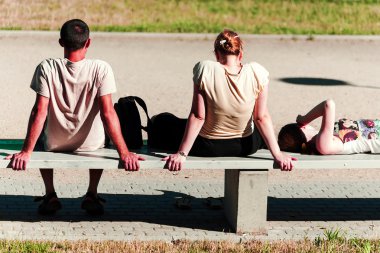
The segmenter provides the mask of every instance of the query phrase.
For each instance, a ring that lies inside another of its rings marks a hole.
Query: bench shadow
[[[144,146],[142,149],[132,149],[129,151],[134,152],[135,152],[141,155],[146,155],[159,158],[164,158],[166,155],[159,153],[164,153],[169,151],[165,151],[153,149],[149,149]],[[101,154],[99,154],[88,152],[78,152],[74,153],[70,152],[55,152],[58,153],[65,153],[73,155],[85,157],[100,158],[115,160],[119,160],[119,158],[118,157],[114,157]],[[108,148],[104,148],[103,150],[112,149],[110,150],[114,150],[116,149]]]
[[[63,208],[52,216],[42,216],[37,213],[37,208],[40,202],[34,202],[34,196],[22,195],[0,195],[2,202],[0,209],[0,221],[12,221],[35,222],[44,221],[63,222],[102,221],[111,221],[118,222],[122,221],[129,222],[142,222],[165,225],[212,231],[216,231],[233,232],[225,217],[223,209],[215,210],[209,209],[205,203],[205,199],[201,198],[196,198],[182,193],[162,190],[156,190],[163,193],[160,195],[110,194],[100,194],[100,196],[106,199],[105,208],[105,214],[101,216],[90,216],[80,209],[82,198],[60,198]],[[181,197],[191,197],[191,210],[181,210],[175,206],[176,200]]]
[[[104,149],[99,149],[100,151],[104,150],[105,152],[106,153],[98,154],[95,152],[52,152],[54,153],[71,154],[69,155],[77,156],[93,158],[105,159],[112,160],[118,160],[119,162],[118,168],[123,170],[123,166],[119,158],[114,156],[107,155],[107,150],[115,150],[112,148],[102,148]],[[161,159],[167,156],[165,155],[167,154],[162,154],[164,151],[152,149],[148,149],[145,145],[143,148],[139,149],[132,149],[129,151],[134,152],[135,152],[141,155],[145,155],[158,158]],[[10,154],[0,152],[0,155],[5,156],[9,155]],[[10,168],[10,164],[9,164],[7,168]]]
[[[282,198],[268,197],[268,221],[343,221],[366,220],[380,220],[380,198]]]
[[[44,221],[61,222],[102,221],[121,222],[143,222],[161,225],[173,226],[211,231],[233,232],[225,217],[223,210],[211,210],[204,203],[205,199],[197,198],[178,192],[159,190],[163,193],[159,195],[112,194],[100,194],[106,199],[105,212],[104,216],[90,216],[80,209],[81,198],[60,198],[63,208],[53,216],[44,216],[38,215],[36,210],[39,203],[33,202],[35,196],[21,195],[0,195],[2,202],[0,209],[0,221],[11,221],[34,222]],[[268,221],[344,221],[367,220],[380,220],[380,198],[282,198],[268,197]],[[175,202],[178,197],[190,197],[192,209],[188,210],[177,209]]]

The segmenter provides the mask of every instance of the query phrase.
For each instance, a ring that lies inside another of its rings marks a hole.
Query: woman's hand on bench
[[[166,168],[170,171],[180,171],[183,167],[183,163],[184,163],[186,159],[186,155],[184,153],[178,152],[174,154],[173,154],[162,159],[164,161],[166,161],[164,168]]]
[[[281,170],[284,171],[290,171],[293,169],[294,165],[294,161],[298,160],[296,159],[298,158],[293,157],[282,152],[278,153],[280,154],[274,155],[273,156],[276,164],[278,164]]]
[[[23,151],[20,152],[15,154],[14,154],[6,156],[4,159],[8,160],[12,160],[11,161],[10,165],[13,170],[25,170],[28,162],[29,162],[31,155],[31,153]]]

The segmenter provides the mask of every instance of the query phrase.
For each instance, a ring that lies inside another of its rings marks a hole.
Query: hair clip
[[[219,44],[220,42],[220,45],[224,45],[225,42],[226,44],[226,40],[220,40]]]
[[[307,148],[306,143],[302,143],[301,147],[302,153],[306,152]]]

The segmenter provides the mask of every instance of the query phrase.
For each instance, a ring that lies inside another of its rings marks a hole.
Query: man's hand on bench
[[[132,152],[127,152],[129,153],[120,156],[120,159],[123,166],[127,171],[138,171],[140,167],[139,162],[140,161],[144,161],[145,159],[137,154]]]
[[[31,153],[22,151],[19,153],[18,153],[6,156],[4,159],[8,160],[12,160],[11,161],[10,165],[13,170],[25,170],[28,162],[29,162],[31,155]]]

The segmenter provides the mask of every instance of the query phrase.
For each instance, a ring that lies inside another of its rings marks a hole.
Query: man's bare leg
[[[97,192],[98,185],[103,171],[102,169],[90,169],[89,172],[89,183],[88,190],[81,205],[81,208],[85,210],[88,214],[95,215],[101,215],[104,213],[104,209],[103,204],[104,200],[98,197]]]
[[[89,184],[87,192],[91,192],[92,193],[96,196],[97,195],[97,191],[98,185],[102,175],[103,171],[103,169],[90,169],[89,172]]]
[[[45,187],[46,195],[50,194],[51,193],[55,192],[54,184],[53,179],[53,169],[40,169],[40,171]]]
[[[62,208],[61,203],[60,203],[56,194],[55,191],[53,179],[53,169],[40,169],[40,172],[44,182],[45,188],[46,193],[44,197],[36,200],[38,200],[44,201],[39,205],[38,210],[38,212],[43,215],[49,215],[53,214],[57,211]]]

